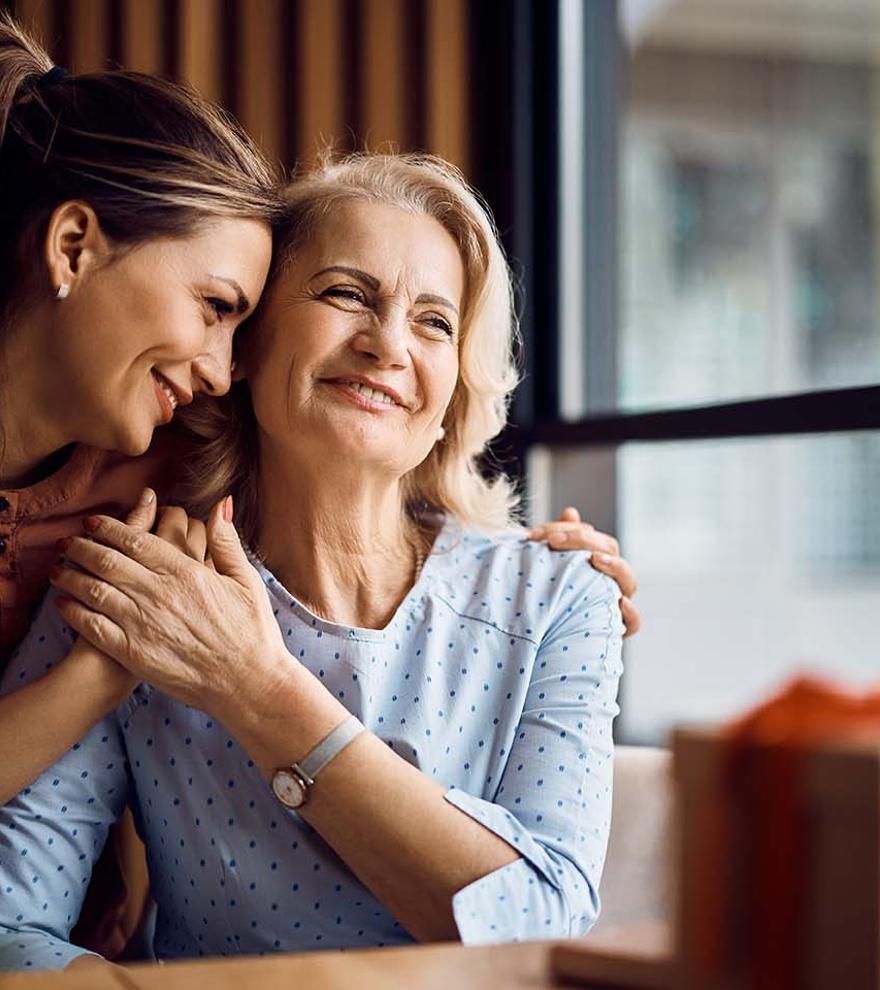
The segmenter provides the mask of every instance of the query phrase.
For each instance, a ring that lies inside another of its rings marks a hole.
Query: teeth
[[[173,391],[164,380],[157,375],[157,380],[168,398],[173,412],[176,409],[179,403],[177,397]]]
[[[396,401],[386,393],[357,382],[347,382],[346,385],[359,394],[370,400],[390,405],[395,405]]]

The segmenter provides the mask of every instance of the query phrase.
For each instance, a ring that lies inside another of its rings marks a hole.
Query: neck
[[[44,395],[43,382],[46,374],[41,374],[33,355],[43,353],[41,348],[33,345],[26,347],[20,346],[28,334],[3,329],[3,345],[0,349],[0,488],[26,488],[59,469],[62,452],[75,440],[61,425],[65,421],[63,416],[55,417],[53,397]]]
[[[308,606],[314,613],[333,622],[366,628],[384,628],[415,581],[420,560],[425,552],[424,538],[403,510],[400,480],[356,466],[355,471],[340,464],[332,474],[325,461],[315,465],[315,458],[297,459],[288,451],[275,450],[265,437],[260,437],[260,517],[257,542],[267,567],[295,597]]]

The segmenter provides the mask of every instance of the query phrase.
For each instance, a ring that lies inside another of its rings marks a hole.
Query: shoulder
[[[551,627],[579,606],[604,604],[615,607],[621,593],[613,581],[590,566],[588,553],[577,551],[553,551],[545,543],[529,541],[522,529],[487,534],[455,523],[447,523],[437,539],[432,557],[436,567],[436,592],[458,615],[488,622],[513,634],[539,642]]]

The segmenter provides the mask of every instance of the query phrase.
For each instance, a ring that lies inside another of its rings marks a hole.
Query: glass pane
[[[629,51],[621,135],[619,404],[624,408],[664,407],[880,382],[880,4],[873,0],[766,0],[759,4],[735,0],[621,0],[622,24]]]
[[[617,531],[640,582],[637,601],[643,613],[644,630],[626,644],[620,739],[658,743],[676,722],[724,719],[740,712],[799,670],[809,670],[859,685],[880,681],[880,648],[876,624],[880,608],[880,432],[820,436],[626,445],[611,464],[608,450],[555,453],[544,472],[550,499],[537,507],[543,516],[570,502],[605,526],[610,522],[597,486],[617,484]]]

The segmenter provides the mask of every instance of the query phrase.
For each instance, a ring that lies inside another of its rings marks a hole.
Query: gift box
[[[679,972],[678,985],[689,990],[790,990],[880,990],[880,694],[850,696],[820,682],[801,680],[733,725],[721,730],[682,729],[673,738],[679,843],[678,852],[679,899],[675,956]]]

